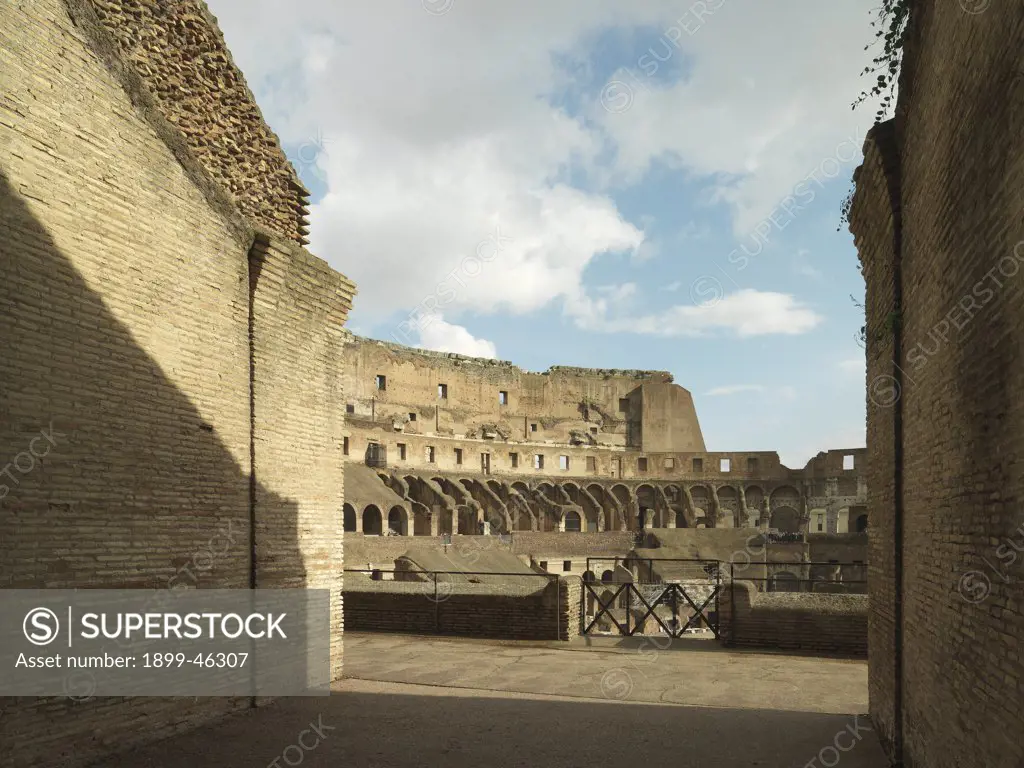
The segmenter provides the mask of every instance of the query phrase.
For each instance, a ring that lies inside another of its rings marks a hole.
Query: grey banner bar
[[[0,590],[0,694],[16,696],[64,696],[82,700],[96,696],[321,696],[330,694],[330,591],[325,589],[237,590],[164,589],[160,590]]]

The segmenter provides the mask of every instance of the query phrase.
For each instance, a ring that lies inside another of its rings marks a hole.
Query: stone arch
[[[856,517],[855,522],[855,531],[859,533],[860,532],[866,532],[868,527],[868,518],[867,513],[861,513]]]
[[[772,491],[770,499],[770,506],[772,510],[784,506],[799,509],[801,505],[801,496],[799,491],[792,486],[785,485],[777,488]]]
[[[364,510],[362,516],[364,535],[382,535],[383,531],[382,527],[383,523],[380,509],[376,505],[370,504]]]
[[[613,486],[611,490],[611,494],[619,503],[623,508],[627,509],[632,505],[633,499],[630,489],[625,485],[620,483]]]
[[[357,529],[357,521],[355,509],[351,504],[345,503],[343,506],[343,530],[346,532],[355,532]]]
[[[582,576],[583,581],[589,583],[593,583],[597,581],[596,577],[593,571],[587,569]]]
[[[740,496],[738,490],[734,487],[729,485],[725,485],[717,488],[717,493],[719,505],[723,518],[722,523],[724,527],[732,527],[738,525],[745,525],[746,521],[746,517],[745,513],[741,515],[740,502]]]
[[[564,530],[567,532],[580,532],[582,523],[579,513],[574,510],[569,510],[564,517]]]
[[[413,535],[418,536],[427,536],[431,535],[431,522],[430,513],[425,509],[421,509],[418,505],[414,507],[413,518]]]
[[[409,535],[408,514],[406,509],[400,505],[394,505],[390,510],[388,514],[388,527],[389,531],[393,531],[399,535],[405,536]]]
[[[601,583],[612,583],[614,579],[614,574],[612,570],[606,570],[602,572],[601,579]]]
[[[636,487],[636,495],[638,510],[638,529],[644,529],[651,527],[659,527],[657,496],[655,489],[651,484],[643,483]],[[646,522],[648,515],[650,518],[650,526],[648,526]]]
[[[800,530],[800,515],[798,511],[792,507],[786,506],[781,506],[772,510],[771,517],[770,527],[784,533],[798,533]]]

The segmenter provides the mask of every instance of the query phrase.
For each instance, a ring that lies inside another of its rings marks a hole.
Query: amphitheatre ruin
[[[1022,561],[1004,558],[1020,527],[1021,463],[1024,301],[1013,282],[971,323],[950,320],[967,286],[1024,259],[1023,77],[1024,5],[885,0],[902,55],[896,115],[868,132],[848,214],[866,285],[867,446],[826,446],[803,467],[786,467],[772,451],[708,451],[693,395],[667,371],[556,367],[530,373],[509,362],[427,351],[354,335],[345,326],[359,287],[308,249],[311,196],[264,117],[204,0],[3,0],[0,4],[0,411],[0,598],[32,590],[115,590],[174,595],[295,589],[324,594],[325,697],[277,697],[260,693],[107,695],[82,678],[64,678],[62,690],[14,697],[0,685],[0,766],[44,766],[439,765],[603,764],[644,760],[707,765],[843,765],[852,768],[1020,768]],[[940,327],[945,342],[920,366],[906,352]],[[35,646],[26,617],[5,614],[0,633],[13,627]]]

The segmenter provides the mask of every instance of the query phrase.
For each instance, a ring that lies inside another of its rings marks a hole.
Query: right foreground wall
[[[870,549],[870,704],[872,717],[893,759],[913,768],[1018,768],[1024,764],[1024,653],[1024,375],[1024,2],[930,2],[919,0],[912,9],[895,118],[869,133],[850,217],[866,280]]]

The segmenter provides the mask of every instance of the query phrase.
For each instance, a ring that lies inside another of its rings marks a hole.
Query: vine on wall
[[[873,45],[882,44],[882,50],[863,71],[862,75],[875,75],[875,84],[867,91],[863,91],[850,107],[855,109],[871,97],[882,96],[874,121],[876,125],[884,120],[894,103],[910,10],[914,0],[881,0],[881,5],[877,11],[877,17],[870,25],[876,29],[875,41],[864,48],[868,51]],[[849,226],[849,215],[855,189],[851,189],[841,204],[840,224],[836,231]]]

